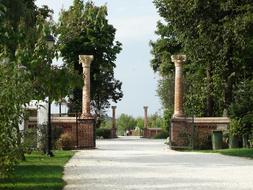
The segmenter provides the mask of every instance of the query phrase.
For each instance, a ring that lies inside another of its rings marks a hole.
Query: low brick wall
[[[207,145],[211,139],[210,138],[211,135],[213,130],[220,130],[224,131],[227,130],[227,127],[230,121],[229,118],[225,117],[213,117],[191,118],[187,118],[181,117],[183,118],[177,117],[179,118],[172,118],[171,122],[172,122],[170,134],[170,145],[172,149],[183,148],[196,147],[202,149],[204,149]]]
[[[144,138],[153,138],[163,130],[160,128],[146,128],[148,129],[144,129]]]
[[[79,118],[77,121],[76,117],[51,117],[51,120],[53,128],[58,128],[63,130],[63,133],[67,133],[71,134],[72,137],[74,142],[74,147],[72,148],[86,148],[90,149],[91,148],[95,148],[95,130],[94,121],[90,119],[79,120]],[[36,117],[29,117],[29,121],[27,122],[27,126],[28,128],[32,126],[36,127],[37,119]]]

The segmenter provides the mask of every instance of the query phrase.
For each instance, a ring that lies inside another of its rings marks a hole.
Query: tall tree
[[[229,105],[235,100],[233,95],[238,83],[242,78],[245,70],[252,73],[252,68],[249,64],[253,54],[249,53],[252,48],[252,18],[253,2],[249,0],[244,1],[230,0],[215,1],[211,0],[205,1],[197,0],[184,0],[179,2],[175,0],[153,0],[159,13],[164,19],[163,23],[158,23],[158,28],[157,32],[160,37],[156,42],[151,43],[154,57],[152,61],[152,65],[155,71],[159,71],[162,74],[171,75],[173,71],[163,69],[168,67],[163,59],[158,59],[162,56],[180,52],[188,55],[188,61],[184,70],[187,82],[186,91],[186,110],[193,106],[197,107],[192,109],[197,115],[214,116],[222,115],[223,110],[228,109]],[[168,62],[170,58],[166,56]]]
[[[75,0],[73,5],[67,10],[61,13],[57,30],[59,35],[59,44],[61,55],[68,66],[73,69],[78,70],[80,75],[82,72],[82,68],[78,61],[78,55],[83,54],[91,54],[95,56],[91,66],[91,102],[93,110],[98,118],[102,115],[104,110],[109,107],[110,101],[117,102],[124,96],[121,90],[122,83],[114,78],[114,72],[116,56],[121,50],[121,43],[115,40],[115,34],[116,30],[112,25],[108,23],[107,16],[107,6],[96,7],[91,0],[84,4],[82,0]],[[79,111],[81,111],[81,88],[74,90],[74,98],[72,101],[76,103]],[[70,112],[76,112],[73,108],[70,107]],[[100,119],[98,119],[98,125],[100,125]]]
[[[119,118],[117,120],[117,126],[120,134],[123,135],[125,131],[130,130],[135,128],[137,123],[136,124],[136,120],[131,116],[126,114],[121,114]]]
[[[107,7],[103,6],[99,7],[95,6],[93,2],[89,1],[85,4],[80,0],[75,0],[73,5],[66,11],[62,11],[60,18],[58,27],[59,43],[61,54],[66,64],[71,68],[79,71],[80,75],[82,72],[82,68],[78,61],[78,55],[83,54],[91,54],[95,56],[91,66],[91,98],[93,110],[98,118],[103,113],[104,109],[109,107],[110,103],[110,100],[116,102],[121,99],[123,95],[121,89],[122,83],[114,78],[114,72],[116,56],[121,50],[121,44],[117,41],[115,41],[115,35],[116,29],[108,23],[107,16]],[[74,90],[74,100],[78,105],[78,110],[81,111],[81,88]],[[70,111],[75,111],[70,106]]]
[[[55,55],[55,51],[48,48],[47,43],[47,39],[48,35],[52,34],[52,24],[46,20],[49,15],[50,10],[46,7],[40,9],[36,7],[33,0],[11,0],[9,1],[0,2],[0,52],[0,97],[0,136],[0,177],[4,176],[10,172],[18,159],[23,158],[24,154],[21,138],[21,133],[19,130],[19,125],[25,114],[24,110],[26,105],[33,99],[44,100],[49,94],[54,97],[58,97],[59,88],[58,87],[59,83],[57,82],[59,78],[55,79],[60,74],[59,69],[53,69],[51,64],[52,60]],[[52,81],[53,76],[55,80]]]

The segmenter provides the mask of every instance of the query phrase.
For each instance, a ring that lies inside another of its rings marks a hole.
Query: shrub
[[[73,148],[74,146],[74,139],[71,133],[63,133],[58,140],[57,139],[56,145],[58,149],[69,150]]]
[[[105,128],[100,128],[96,129],[96,136],[98,137],[102,137],[106,139],[112,138],[111,137],[111,129]]]
[[[53,148],[57,148],[57,142],[58,140],[64,132],[64,131],[63,127],[57,126],[53,126],[52,135],[52,140]]]
[[[154,136],[154,139],[165,139],[169,136],[169,132],[164,130],[161,131],[161,132]]]
[[[195,149],[204,150],[211,150],[212,148],[212,139],[210,134],[206,134],[206,135],[201,136],[203,137],[198,137],[198,139],[194,141],[197,141],[197,143],[194,143],[194,147]]]
[[[47,128],[47,124],[41,124],[37,126],[37,146],[38,150],[42,151],[45,154],[47,150],[48,143]]]
[[[229,131],[230,135],[235,136],[239,136],[241,133],[241,128],[240,124],[241,126],[240,120],[234,119],[232,119],[229,125]]]
[[[22,144],[23,150],[24,152],[30,154],[33,150],[37,149],[37,129],[35,128],[27,128],[29,129],[25,129],[23,136],[23,140]]]

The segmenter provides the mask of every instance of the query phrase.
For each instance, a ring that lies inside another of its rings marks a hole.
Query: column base
[[[148,129],[146,128],[144,128],[144,129],[143,133],[144,131],[143,136],[144,138],[148,138]]]
[[[185,114],[181,113],[174,113],[172,117],[173,118],[182,118],[186,117]]]
[[[117,138],[117,132],[116,134],[117,129],[115,128],[111,128],[111,138]]]
[[[88,117],[90,118],[84,118],[78,119],[78,147],[76,148],[83,149],[92,149],[96,148],[96,144],[95,123],[95,119],[92,117]]]
[[[190,130],[187,126],[187,122],[185,118],[183,117],[176,117],[173,116],[172,120],[171,118],[170,138],[170,147],[173,149],[177,149],[189,147],[189,135],[192,133],[188,130]]]

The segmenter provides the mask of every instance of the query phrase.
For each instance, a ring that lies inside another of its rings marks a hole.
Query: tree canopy
[[[186,81],[186,95],[185,99],[186,111],[191,112],[190,109],[194,110],[194,114],[202,116],[217,116],[222,115],[223,111],[228,109],[231,104],[235,101],[233,95],[238,88],[239,81],[243,80],[246,77],[252,77],[252,65],[251,63],[253,55],[252,50],[253,2],[248,0],[244,1],[224,0],[223,1],[213,0],[204,1],[198,0],[184,0],[179,2],[175,0],[155,0],[154,3],[163,21],[158,23],[156,32],[160,37],[157,41],[151,42],[153,58],[151,64],[154,70],[164,76],[168,76],[173,75],[174,67],[172,63],[168,63],[172,54],[183,53],[187,55],[188,61],[184,69]]]
[[[114,78],[114,69],[116,66],[115,62],[117,54],[121,52],[121,43],[115,40],[115,34],[116,30],[112,25],[108,23],[107,16],[107,8],[105,5],[100,7],[94,5],[94,3],[90,1],[84,4],[83,0],[75,0],[72,6],[67,10],[62,10],[57,28],[57,32],[59,37],[59,47],[62,57],[69,68],[76,70],[81,74],[83,69],[79,63],[78,55],[94,55],[94,60],[91,65],[91,102],[93,110],[99,118],[103,113],[104,109],[109,107],[111,101],[116,102],[120,100],[123,96],[121,89],[122,82]],[[81,88],[74,90],[74,98],[71,102],[75,102],[79,111],[81,111],[81,95],[82,91]],[[73,104],[70,108],[70,112],[76,112]]]
[[[52,66],[52,60],[56,55],[55,48],[49,49],[47,42],[48,36],[53,34],[53,23],[49,20],[51,11],[46,7],[38,8],[35,4],[33,0],[12,0],[8,1],[0,2],[0,22],[1,26],[0,31],[0,111],[0,134],[2,138],[0,138],[0,177],[6,176],[11,170],[18,160],[24,156],[24,148],[21,139],[22,135],[19,126],[25,116],[25,108],[32,99],[43,100],[49,95],[52,99],[56,99],[66,91],[68,83],[59,79],[67,73],[65,69]],[[60,85],[65,85],[65,89]]]

